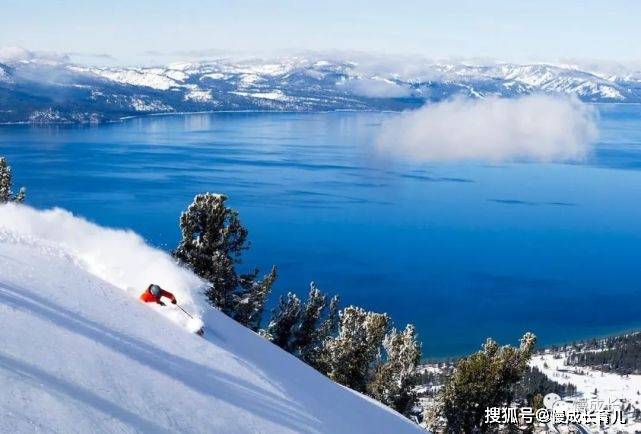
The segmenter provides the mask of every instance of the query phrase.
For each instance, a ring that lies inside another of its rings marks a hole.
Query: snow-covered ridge
[[[214,110],[258,110],[303,111],[348,109],[355,110],[401,110],[461,95],[472,98],[515,97],[538,93],[571,95],[587,102],[641,103],[641,73],[627,71],[618,75],[584,70],[572,65],[498,63],[485,65],[415,61],[400,65],[307,57],[285,57],[273,59],[221,59],[202,62],[175,63],[160,67],[92,67],[23,56],[5,68],[0,63],[0,90],[9,95],[6,108],[0,105],[0,122],[38,121],[43,122],[81,122],[91,116],[112,119],[143,113],[209,111]],[[54,119],[32,114],[56,111],[60,116]]]
[[[625,99],[616,83],[628,81],[624,77],[610,76],[606,78],[596,73],[584,72],[572,66],[559,66],[543,64],[527,65],[502,64],[490,66],[447,64],[436,63],[423,67],[421,72],[408,74],[398,73],[392,70],[378,72],[359,67],[358,63],[319,61],[313,61],[303,58],[280,59],[280,63],[258,63],[257,61],[237,64],[226,61],[171,65],[166,68],[88,68],[84,70],[116,82],[164,90],[181,86],[180,82],[184,82],[194,75],[201,79],[224,80],[234,77],[238,79],[238,88],[246,88],[269,78],[286,76],[297,71],[304,71],[308,76],[318,79],[324,78],[329,74],[341,74],[343,80],[370,80],[374,83],[384,82],[404,87],[407,92],[404,96],[410,96],[412,88],[420,95],[420,88],[429,82],[439,81],[459,84],[487,80],[502,80],[504,88],[513,88],[518,84],[536,90],[571,94],[593,98],[597,97],[621,101]]]
[[[161,90],[167,90],[177,86],[178,84],[174,79],[175,73],[171,70],[164,70],[156,68],[142,69],[117,69],[95,68],[91,68],[69,67],[75,71],[91,74],[114,82],[136,86],[141,86]]]
[[[137,432],[226,433],[322,433],[421,432],[411,421],[370,399],[338,385],[244,327],[198,300],[200,281],[192,273],[177,266],[167,254],[147,246],[139,236],[128,231],[103,228],[60,210],[38,211],[24,206],[4,205],[0,207],[0,326],[3,331],[0,343],[0,432],[131,433]],[[183,314],[170,304],[165,307],[141,303],[135,296],[152,280],[175,292],[180,304],[200,316],[207,330],[203,339],[191,332]]]

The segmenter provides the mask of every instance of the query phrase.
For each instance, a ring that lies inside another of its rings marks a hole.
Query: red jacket
[[[149,288],[140,295],[139,299],[144,302],[153,302],[161,304],[161,297],[165,297],[169,299],[173,302],[177,301],[176,300],[175,296],[171,293],[162,289],[161,288],[161,293],[159,297],[154,296],[149,290]]]

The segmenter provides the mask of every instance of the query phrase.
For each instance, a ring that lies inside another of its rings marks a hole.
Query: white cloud
[[[0,62],[7,63],[14,63],[24,61],[33,61],[52,62],[56,63],[61,62],[65,62],[69,60],[68,55],[62,53],[31,51],[21,47],[11,46],[0,47]]]
[[[377,142],[380,150],[400,157],[428,161],[457,160],[480,160],[503,161],[523,160],[534,161],[568,161],[585,159],[598,133],[595,121],[595,110],[575,98],[540,95],[533,95],[515,99],[506,99],[495,97],[479,100],[464,99],[460,98],[434,104],[428,104],[417,110],[403,113],[383,123]]]
[[[400,85],[389,80],[364,78],[365,79],[351,79],[343,83],[346,88],[356,95],[372,98],[397,98],[408,97],[412,95],[412,90],[405,86]]]
[[[33,53],[23,48],[17,47],[0,47],[0,62],[12,62],[24,60],[29,60],[33,58]]]

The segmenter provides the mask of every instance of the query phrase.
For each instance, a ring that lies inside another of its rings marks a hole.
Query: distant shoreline
[[[305,111],[285,110],[263,110],[252,109],[248,110],[212,110],[147,113],[123,116],[116,119],[107,120],[102,122],[72,122],[68,121],[54,122],[33,122],[27,121],[5,122],[0,122],[0,127],[8,126],[98,126],[119,123],[132,119],[150,117],[173,116],[179,116],[205,114],[250,114],[254,113],[259,114],[318,114],[341,113],[400,113],[407,110],[400,110],[352,109],[316,110]],[[641,106],[641,102],[585,102],[585,104],[603,106]]]
[[[372,109],[368,110],[346,109],[337,109],[335,110],[294,111],[288,110],[217,110],[174,112],[144,113],[145,114],[123,116],[116,119],[107,120],[102,122],[72,122],[68,121],[54,122],[31,122],[27,121],[7,122],[0,122],[0,126],[27,126],[31,125],[36,126],[67,125],[72,126],[76,125],[81,126],[98,126],[119,123],[126,120],[149,117],[178,116],[205,114],[216,114],[220,113],[235,114],[311,114],[348,113],[401,113],[401,110],[376,110]]]
[[[535,348],[535,354],[543,354],[547,351],[555,351],[559,349],[574,345],[582,345],[594,340],[598,341],[641,333],[641,326],[639,326],[616,332],[596,335],[593,335],[589,337],[567,341],[560,341],[556,343],[548,344]],[[448,356],[422,358],[420,364],[433,364],[440,363],[455,362],[464,357],[472,353],[467,354]],[[509,344],[513,345],[513,342],[498,342],[500,345]],[[481,347],[482,341],[479,344],[479,350]],[[536,335],[535,331],[532,332]]]

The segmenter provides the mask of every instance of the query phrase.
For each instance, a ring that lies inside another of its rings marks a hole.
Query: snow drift
[[[166,316],[185,325],[195,331],[203,325],[198,317],[205,307],[199,295],[204,284],[198,277],[188,270],[177,265],[171,256],[160,250],[148,246],[141,237],[132,231],[104,228],[76,216],[67,211],[57,208],[44,211],[40,211],[24,206],[10,204],[0,207],[0,229],[11,233],[13,237],[19,237],[17,241],[39,240],[40,244],[47,243],[55,246],[77,260],[79,266],[88,272],[136,297],[151,283],[155,283],[175,294],[183,307],[194,313],[197,319],[188,321],[182,312],[161,310]]]
[[[588,155],[592,143],[596,138],[595,112],[588,106],[575,98],[543,95],[534,95],[513,99],[493,97],[479,100],[459,98],[435,104],[428,104],[415,111],[406,112],[384,123],[377,141],[379,148],[383,151],[400,157],[430,161],[475,159],[496,161],[513,160],[554,161],[581,160]]]
[[[102,228],[61,210],[38,211],[23,206],[5,205],[0,207],[0,337],[0,432],[111,432],[312,433],[388,433],[421,432],[414,424],[381,404],[336,384],[221,313],[198,302],[199,280],[189,272],[176,266],[169,256],[146,245],[141,238],[130,232]],[[162,308],[140,303],[128,288],[144,286],[150,279],[171,288],[194,308],[198,308],[208,331],[203,339],[174,323],[173,305]]]

